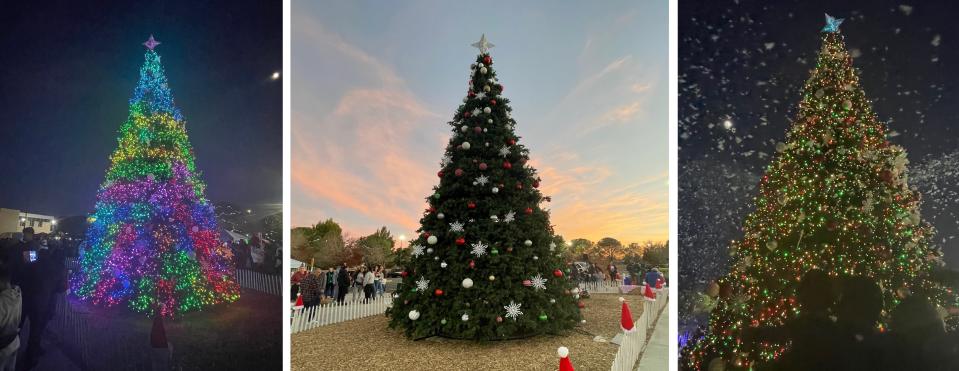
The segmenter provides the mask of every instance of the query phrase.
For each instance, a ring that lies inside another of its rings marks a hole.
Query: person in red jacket
[[[305,266],[300,266],[298,271],[293,274],[291,278],[291,300],[296,300],[296,296],[300,291],[300,282],[309,274]]]

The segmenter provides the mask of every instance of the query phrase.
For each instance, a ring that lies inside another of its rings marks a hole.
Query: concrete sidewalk
[[[668,370],[669,344],[669,309],[665,308],[656,323],[654,327],[653,333],[639,363],[637,371],[663,371]]]

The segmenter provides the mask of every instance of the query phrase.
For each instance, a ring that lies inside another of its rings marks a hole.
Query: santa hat
[[[646,300],[653,301],[657,300],[656,299],[656,294],[652,289],[650,286],[646,285],[643,293]]]
[[[302,297],[302,295],[298,293],[297,295],[297,299],[295,303],[294,308],[296,308],[298,309],[303,307],[304,305]]]
[[[658,290],[662,289],[664,284],[664,280],[661,277],[657,279],[655,287]]]
[[[559,371],[575,371],[568,356],[569,355],[569,351],[567,347],[559,347],[557,353],[560,358]]]
[[[157,314],[154,319],[153,325],[151,330],[150,339],[152,348],[168,348],[168,341],[165,333],[165,329],[163,324],[162,315]]]
[[[625,333],[631,333],[635,331],[634,325],[631,314],[628,304],[623,297],[619,297],[619,300],[622,304],[621,327]]]

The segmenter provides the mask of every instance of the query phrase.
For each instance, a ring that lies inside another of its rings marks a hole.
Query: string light
[[[85,250],[80,259],[81,270],[72,279],[71,284],[76,295],[97,305],[112,306],[124,304],[136,311],[152,315],[172,316],[220,303],[237,301],[240,290],[233,277],[234,268],[231,249],[220,241],[213,207],[204,196],[205,186],[196,170],[193,151],[188,139],[182,114],[175,106],[158,54],[148,49],[140,74],[140,80],[130,101],[130,117],[121,125],[117,148],[110,158],[111,164],[99,190],[94,213],[89,216]]]

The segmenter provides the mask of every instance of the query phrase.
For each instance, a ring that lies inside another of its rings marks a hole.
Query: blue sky
[[[478,51],[470,46],[484,33],[495,46],[491,51],[495,68],[511,104],[521,140],[530,150],[531,164],[541,172],[543,193],[551,196],[552,223],[563,237],[598,239],[609,235],[627,243],[668,238],[667,1],[557,2],[553,1],[489,2],[478,3],[427,1],[382,2],[362,1],[300,2],[292,3],[292,113],[292,225],[306,226],[327,218],[337,220],[349,234],[364,235],[384,224],[396,234],[414,232],[431,187],[451,129],[447,124],[466,93],[469,67]]]

